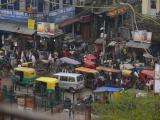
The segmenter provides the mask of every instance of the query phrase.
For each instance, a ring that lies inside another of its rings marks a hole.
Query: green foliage
[[[98,104],[94,104],[94,108],[96,113],[97,113],[99,117],[98,116],[97,120],[160,120],[160,96],[151,94],[146,95],[148,96],[142,97],[135,97],[135,95],[130,93],[122,93],[121,97],[115,99],[113,98],[111,102],[108,104],[102,105]]]

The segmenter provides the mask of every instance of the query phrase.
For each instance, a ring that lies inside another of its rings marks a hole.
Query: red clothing
[[[69,57],[69,52],[65,51],[63,51],[63,57]]]

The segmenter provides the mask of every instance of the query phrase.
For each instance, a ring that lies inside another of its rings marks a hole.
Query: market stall
[[[109,103],[111,100],[112,94],[115,92],[119,92],[125,89],[121,88],[118,88],[112,87],[103,86],[101,87],[96,88],[96,90],[94,90],[94,102],[101,103],[99,104]]]

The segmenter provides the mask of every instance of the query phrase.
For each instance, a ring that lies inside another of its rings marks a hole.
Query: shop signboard
[[[57,25],[56,27],[55,23],[39,22],[37,24],[37,33],[39,34],[43,34],[54,35],[55,34],[57,30]]]
[[[152,36],[152,32],[148,32],[145,30],[138,30],[130,32],[132,33],[132,39],[135,41],[149,43],[151,43]]]
[[[25,10],[26,3],[25,0],[19,0],[19,9],[21,10]]]
[[[155,77],[154,90],[155,93],[160,93],[160,64],[155,64]]]
[[[34,30],[35,24],[35,20],[31,19],[28,19],[28,29],[33,30]]]
[[[16,11],[10,10],[0,10],[0,20],[8,21],[13,22],[23,23],[27,23],[29,18],[30,18],[29,14],[25,12]],[[44,18],[43,13],[39,13],[33,18],[37,21],[43,21]]]
[[[71,18],[75,16],[75,7],[65,7],[67,8],[58,9],[53,11],[49,13],[49,18],[48,16],[49,22],[59,23],[67,19]]]
[[[29,17],[30,16],[26,13],[24,12],[15,11],[7,10],[0,10],[0,19],[2,20],[14,22],[15,20],[15,22],[24,23],[28,21]]]

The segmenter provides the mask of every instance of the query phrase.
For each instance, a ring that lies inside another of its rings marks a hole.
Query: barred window
[[[156,9],[156,0],[151,0],[151,9]]]

